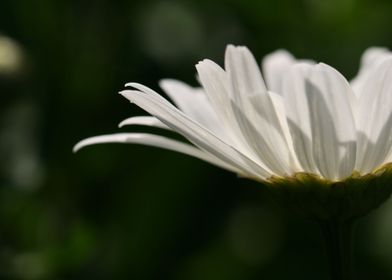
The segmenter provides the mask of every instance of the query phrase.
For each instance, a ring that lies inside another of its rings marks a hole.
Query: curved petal
[[[202,127],[190,119],[175,107],[168,102],[158,94],[151,90],[143,86],[136,84],[131,84],[131,85],[140,89],[146,88],[147,90],[143,92],[128,90],[121,92],[122,95],[151,114],[159,119],[174,130],[181,134],[197,146],[221,159],[243,171],[242,173],[249,174],[254,177],[264,179],[270,176],[270,173],[266,170],[254,159],[249,155],[244,155],[236,149],[230,146],[216,136],[208,130]]]
[[[200,81],[205,91],[205,93],[214,111],[218,116],[222,122],[226,127],[230,127],[232,123],[232,113],[229,105],[230,103],[230,99],[227,85],[228,83],[228,79],[226,74],[224,70],[218,65],[214,62],[208,59],[201,61],[196,65],[196,67]]]
[[[229,88],[229,80],[226,72],[218,65],[212,61],[208,60],[204,60],[195,65],[201,82],[212,107],[217,114],[222,123],[227,135],[226,142],[236,147],[241,152],[246,153],[250,151],[251,149],[244,138],[234,113],[231,106],[231,100],[234,100],[230,97]]]
[[[128,125],[142,125],[156,127],[170,130],[170,128],[156,118],[151,116],[134,116],[136,117],[131,117],[124,120],[120,122],[118,126],[121,128],[122,127]]]
[[[227,163],[199,149],[190,145],[158,135],[142,133],[120,133],[116,134],[113,134],[97,136],[85,139],[81,141],[74,146],[73,151],[76,152],[83,148],[87,146],[98,144],[109,143],[128,143],[145,145],[152,146],[174,151],[188,155],[202,160],[210,163],[217,166],[234,172],[241,173],[241,171]]]
[[[315,65],[301,64],[293,67],[288,74],[284,84],[284,96],[290,130],[293,137],[295,149],[300,163],[304,169],[315,173],[319,173],[326,178],[333,180],[338,180],[350,175],[353,171],[356,157],[356,132],[353,114],[350,101],[350,97],[353,93],[348,83],[340,73],[328,65],[322,64]]]
[[[319,64],[310,68],[309,74],[305,80],[305,90],[309,108],[312,133],[313,152],[315,161],[319,171],[325,177],[334,180],[341,179],[352,174],[355,165],[356,155],[356,132],[353,114],[350,103],[349,95],[353,94],[349,85],[345,78],[337,71],[333,68],[325,64]]]
[[[160,86],[165,92],[174,102],[178,108],[191,118],[218,135],[224,138],[225,132],[221,122],[216,114],[212,108],[210,103],[207,97],[201,88],[193,88],[186,84],[180,81],[171,79],[165,79],[160,81]]]
[[[359,71],[356,77],[353,78],[350,82],[351,86],[353,89],[358,98],[361,91],[362,91],[369,76],[382,61],[387,58],[391,56],[392,54],[387,48],[379,47],[371,47],[366,50],[363,54],[361,59],[361,63]]]
[[[201,88],[193,88],[181,81],[172,79],[163,79],[159,81],[159,85],[175,104],[179,109],[188,114],[188,111],[192,111],[192,106],[191,101],[195,100],[197,95],[201,95]],[[208,99],[206,101],[209,107]],[[205,108],[201,108],[201,110],[203,109]]]
[[[286,151],[285,147],[281,146],[277,149],[271,149],[271,145],[267,145],[266,139],[274,133],[277,129],[273,127],[278,122],[270,123],[266,123],[271,119],[276,120],[273,115],[262,119],[259,115],[257,120],[255,119],[260,112],[265,117],[264,108],[268,111],[274,110],[271,101],[268,97],[267,91],[264,90],[251,93],[243,93],[237,100],[230,97],[228,88],[229,80],[225,72],[217,65],[209,61],[202,61],[197,67],[201,81],[208,95],[217,109],[226,121],[227,131],[230,133],[233,145],[242,152],[248,155],[252,154],[258,158],[258,162],[266,169],[280,175],[287,174],[289,170],[288,161],[279,156]],[[238,55],[239,50],[228,47],[228,57]],[[276,138],[272,141],[269,141],[275,148],[277,143],[282,144]],[[263,104],[263,101],[269,101],[269,103]],[[255,86],[252,91],[258,90]],[[235,77],[235,79],[240,79],[240,77]],[[256,135],[260,138],[255,139]],[[261,75],[257,78],[261,79]],[[233,52],[236,54],[229,54]]]
[[[251,52],[245,47],[235,47],[232,45],[228,45],[226,49],[225,58],[225,69],[229,77],[231,86],[229,90],[232,97],[235,102],[241,107],[242,105],[242,100],[244,96],[266,91],[266,87],[262,77],[261,72],[257,63]]]
[[[298,159],[299,163],[304,171],[311,172],[317,174],[319,174],[313,155],[312,142],[312,135],[310,115],[305,88],[304,80],[310,70],[311,66],[307,64],[301,63],[302,64],[297,64],[291,67],[284,78],[282,87],[283,89],[283,100],[286,113],[288,126],[292,137],[294,149]]]
[[[283,85],[283,77],[285,73],[296,61],[293,55],[292,55],[287,51],[282,49],[274,52],[264,57],[262,61],[262,67],[263,75],[267,84],[268,90],[282,95]]]
[[[241,110],[233,101],[232,103],[233,110],[240,125],[241,130],[248,142],[250,146],[267,167],[276,174],[280,176],[284,176],[290,174],[291,172],[289,156],[286,152],[287,150],[286,144],[277,130],[273,123],[269,123],[268,120],[261,117],[253,118],[248,118],[248,114]]]
[[[286,111],[283,96],[279,94],[272,92],[268,92],[269,96],[271,99],[273,105],[272,106],[275,110],[278,124],[277,127],[279,134],[284,140],[287,146],[287,151],[286,151],[289,155],[289,160],[292,172],[298,172],[303,171],[299,164],[297,156],[294,149],[292,136],[289,129],[288,122],[286,116]]]
[[[285,120],[286,116],[284,111],[283,104],[278,101],[281,101],[280,96],[272,92],[261,92],[256,94],[247,96],[244,100],[243,110],[233,102],[232,105],[242,133],[249,145],[268,168],[277,174],[283,176],[299,171],[293,151],[289,146],[287,135],[284,130]]]
[[[392,144],[392,57],[388,57],[369,74],[360,93],[358,116],[358,157],[356,167],[360,172],[369,172],[384,162],[391,150]]]

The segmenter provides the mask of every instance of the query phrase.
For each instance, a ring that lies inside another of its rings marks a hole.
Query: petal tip
[[[127,119],[122,121],[118,124],[118,128],[120,128],[124,127],[127,123],[127,120],[129,119]]]
[[[85,141],[83,140],[81,141],[80,141],[75,145],[73,146],[72,151],[73,153],[77,153],[79,151],[85,146],[83,142]]]

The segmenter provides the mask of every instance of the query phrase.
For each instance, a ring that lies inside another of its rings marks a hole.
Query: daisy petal
[[[280,136],[284,139],[286,145],[283,147],[287,148],[287,152],[289,155],[289,160],[292,173],[293,172],[305,171],[298,166],[300,166],[294,149],[292,136],[291,136],[286,115],[286,110],[284,105],[284,101],[282,95],[272,92],[268,92],[269,97],[270,97],[272,102],[272,106],[275,110],[278,124],[276,126]]]
[[[251,121],[244,112],[240,109],[238,105],[233,102],[231,104],[241,129],[242,133],[251,147],[260,159],[271,171],[280,176],[283,176],[289,173],[289,161],[281,153],[284,149],[284,143],[278,140],[283,140],[279,136],[275,128],[266,120],[260,117]],[[257,123],[257,128],[253,125]]]
[[[361,91],[362,91],[369,76],[382,61],[387,58],[391,56],[392,54],[387,48],[377,47],[371,47],[366,50],[363,54],[361,59],[361,63],[359,71],[356,77],[352,79],[350,83],[357,97],[359,97]]]
[[[297,166],[294,159],[295,157],[288,145],[288,139],[285,134],[283,126],[284,126],[285,113],[283,109],[283,104],[278,102],[281,101],[280,96],[272,92],[261,92],[261,93],[248,96],[245,100],[244,106],[242,112],[246,117],[251,126],[255,128],[261,140],[259,141],[252,139],[255,136],[249,137],[246,132],[241,132],[246,136],[248,144],[254,148],[256,144],[262,146],[257,153],[261,161],[265,162],[268,167],[273,170],[280,170],[275,172],[280,175],[289,174],[298,170]],[[241,128],[245,124],[242,116],[242,121],[239,123]],[[265,151],[269,150],[268,154],[259,153],[264,150]]]
[[[98,144],[109,143],[128,143],[145,145],[152,146],[174,151],[188,155],[202,160],[210,163],[217,166],[234,172],[240,172],[238,169],[210,155],[205,152],[190,145],[174,140],[161,136],[151,134],[141,133],[119,133],[117,134],[113,134],[97,136],[85,139],[76,144],[73,151],[76,152],[83,148],[87,146]]]
[[[157,118],[177,132],[181,134],[189,140],[195,145],[229,164],[234,166],[242,171],[242,173],[249,174],[254,177],[264,179],[271,174],[253,159],[243,154],[220,139],[208,130],[202,127],[193,121],[159,95],[150,89],[146,90],[148,91],[143,92],[128,90],[121,92],[122,95]]]
[[[312,67],[308,75],[305,80],[305,90],[309,108],[312,134],[314,159],[321,174],[327,178],[335,180],[344,178],[352,174],[355,165],[356,155],[356,132],[354,120],[349,99],[349,95],[353,93],[346,79],[337,71],[333,68],[325,64],[319,64]]]
[[[227,75],[223,69],[218,65],[214,62],[210,60],[203,60],[196,65],[196,67],[200,81],[201,82],[206,94],[213,109],[218,115],[222,122],[226,125],[230,125],[230,121],[232,120],[230,108],[228,105],[230,104],[230,100],[227,86],[228,80]]]
[[[358,75],[350,83],[335,69],[325,64],[316,64],[311,60],[298,60],[285,50],[278,50],[263,58],[261,67],[266,80],[264,81],[260,68],[253,55],[246,47],[230,45],[226,47],[224,68],[207,58],[196,65],[197,77],[201,87],[192,87],[178,80],[166,79],[160,81],[160,86],[170,99],[166,99],[148,87],[137,83],[129,83],[125,86],[133,88],[120,93],[125,97],[152,115],[128,118],[118,125],[141,125],[166,129],[178,133],[191,142],[189,146],[214,160],[215,164],[236,172],[245,177],[261,180],[268,180],[272,176],[286,178],[294,175],[298,172],[304,172],[331,181],[341,181],[353,174],[354,170],[362,174],[370,173],[392,159],[392,73],[392,52],[385,48],[369,48],[363,55]],[[75,149],[87,144],[109,141],[124,142],[124,134],[113,135],[89,139],[78,144]],[[141,134],[132,134],[132,143],[146,139],[148,145],[159,138],[138,138]]]
[[[191,118],[218,135],[223,137],[226,134],[219,119],[215,112],[212,108],[210,103],[207,97],[201,88],[193,88],[186,84],[180,81],[171,79],[165,79],[160,81],[160,86],[165,92],[174,102],[178,108]]]
[[[391,150],[392,144],[392,80],[392,57],[386,59],[370,73],[360,93],[358,116],[358,156],[356,168],[364,173],[369,172],[384,162]]]
[[[135,117],[131,117],[124,120],[118,125],[120,128],[124,126],[131,125],[142,125],[156,127],[164,129],[169,129],[170,131],[170,128],[161,122],[161,121],[154,117],[150,116],[137,116]]]
[[[245,153],[250,150],[242,134],[231,106],[231,101],[228,84],[229,80],[226,72],[217,64],[209,60],[204,60],[195,65],[202,85],[213,109],[217,114],[222,124],[226,137],[225,139],[227,143],[236,147],[241,152]]]
[[[256,61],[250,51],[245,47],[235,47],[230,45],[226,48],[225,61],[225,69],[230,79],[231,85],[231,95],[234,101],[241,106],[242,98],[247,95],[252,95],[259,92],[266,92],[266,87],[264,82],[258,65]]]
[[[290,53],[285,50],[278,50],[264,57],[262,61],[262,65],[263,75],[265,79],[269,91],[281,94],[283,89],[282,90],[283,85],[282,85],[284,73],[288,70],[290,66],[296,62],[295,58]]]
[[[299,163],[304,171],[311,172],[319,175],[319,173],[314,160],[312,146],[312,136],[310,115],[309,108],[305,91],[305,85],[304,80],[311,68],[311,65],[300,63],[302,64],[297,64],[290,68],[283,80],[282,89],[283,87],[283,100],[286,113],[288,126],[292,137],[294,150],[298,158]]]

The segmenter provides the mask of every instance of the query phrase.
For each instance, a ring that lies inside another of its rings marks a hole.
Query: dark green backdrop
[[[13,71],[0,70],[0,279],[95,279],[186,280],[327,279],[326,261],[317,226],[283,211],[270,202],[261,185],[251,182],[192,158],[158,149],[133,145],[107,145],[90,147],[75,155],[70,151],[76,142],[88,136],[127,130],[117,128],[118,122],[141,111],[117,94],[126,82],[137,81],[157,89],[157,80],[173,76],[196,86],[194,65],[203,58],[210,58],[222,64],[225,45],[229,43],[247,45],[258,59],[277,48],[286,48],[298,57],[315,59],[333,65],[349,78],[355,75],[362,51],[372,45],[392,47],[392,2],[385,0],[299,0],[186,1],[32,0],[0,0],[0,33],[18,43],[21,61]],[[392,279],[392,201],[361,221],[356,231],[356,279]]]

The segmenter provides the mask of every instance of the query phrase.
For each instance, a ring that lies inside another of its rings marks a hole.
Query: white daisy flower
[[[201,86],[196,88],[176,80],[162,80],[159,85],[172,101],[174,105],[152,89],[137,83],[126,83],[127,89],[119,93],[147,112],[152,116],[132,117],[121,122],[119,126],[132,125],[146,125],[171,130],[184,136],[191,143],[186,143],[153,134],[141,133],[121,133],[92,137],[81,141],[74,147],[75,151],[89,145],[101,143],[133,143],[159,147],[190,155],[236,173],[241,176],[264,182],[277,190],[291,191],[297,185],[326,186],[322,187],[301,188],[311,193],[315,192],[321,209],[312,208],[311,215],[320,218],[328,218],[332,215],[347,218],[365,213],[386,199],[390,192],[389,188],[379,187],[389,173],[389,164],[392,160],[392,55],[388,50],[381,48],[370,48],[364,53],[359,73],[350,83],[335,68],[323,63],[316,63],[310,60],[297,60],[287,51],[279,50],[264,58],[262,64],[263,75],[254,57],[246,47],[229,45],[226,50],[224,68],[208,59],[199,62],[196,67]],[[331,203],[331,197],[335,197],[335,191],[349,193],[353,189],[362,195],[366,192],[373,193],[374,202],[363,203],[363,199],[351,203],[352,197],[343,194],[342,199],[349,210],[336,210],[336,201]],[[338,189],[333,186],[344,185]]]

